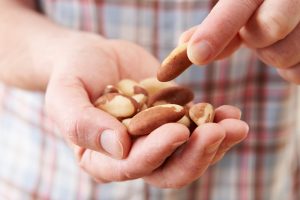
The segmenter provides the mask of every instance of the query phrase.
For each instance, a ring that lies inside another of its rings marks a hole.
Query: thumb
[[[191,61],[195,64],[200,65],[209,63],[217,57],[219,53],[223,51],[226,47],[233,39],[237,34],[240,29],[245,25],[250,17],[263,1],[264,0],[227,0],[225,1],[219,1],[208,16],[205,19],[196,29],[189,41],[188,46],[188,56]]]
[[[112,157],[120,159],[126,157],[131,147],[131,140],[124,125],[115,118],[107,113],[94,107],[90,100],[83,83],[78,79],[72,79],[74,80],[62,81],[51,80],[47,89],[46,98],[46,108],[49,115],[57,124],[64,136],[68,141],[81,147],[90,149],[110,155]]]

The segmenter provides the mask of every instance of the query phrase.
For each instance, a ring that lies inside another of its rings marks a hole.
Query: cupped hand
[[[180,42],[189,42],[188,49],[188,56],[192,62],[199,65],[208,63],[214,60],[226,57],[230,55],[243,43],[255,51],[260,59],[266,63],[277,68],[280,75],[288,81],[300,84],[300,1],[296,0],[276,1],[278,0],[219,0],[211,12],[201,24],[190,29],[181,35]]]
[[[80,165],[100,183],[104,183],[114,181],[124,181],[133,179],[142,178],[151,185],[162,188],[179,188],[184,186],[199,178],[205,172],[208,167],[221,159],[227,151],[246,137],[248,132],[248,125],[239,119],[241,114],[238,108],[231,106],[225,105],[216,109],[215,123],[208,123],[200,126],[190,135],[189,130],[183,125],[176,123],[171,123],[163,125],[152,132],[148,135],[137,138],[133,143],[132,148],[127,158],[120,160],[109,157],[105,155],[89,149],[81,150],[78,148],[77,153]]]
[[[164,188],[178,188],[190,183],[201,176],[209,166],[221,159],[225,152],[235,144],[241,141],[246,137],[248,130],[247,124],[240,120],[240,112],[237,108],[230,106],[222,106],[216,109],[215,122],[200,126],[191,135],[186,127],[177,123],[166,124],[156,129],[148,135],[132,139],[127,132],[125,127],[118,120],[106,113],[94,107],[93,103],[101,93],[106,85],[116,83],[123,78],[129,78],[135,80],[139,80],[156,74],[156,70],[159,64],[151,55],[138,46],[128,42],[117,40],[106,40],[94,35],[80,35],[58,44],[61,48],[55,53],[56,61],[46,92],[46,108],[51,118],[56,122],[68,143],[74,150],[80,166],[96,180],[103,183],[115,181],[122,181],[140,178],[153,185]]]
[[[124,125],[115,118],[101,110],[94,107],[93,103],[101,94],[105,86],[109,84],[116,84],[121,78],[127,78],[135,80],[139,80],[154,75],[159,64],[157,60],[143,49],[138,46],[128,42],[117,40],[107,40],[96,35],[85,33],[76,33],[66,39],[55,45],[58,47],[54,57],[56,58],[55,63],[46,92],[46,106],[49,116],[54,120],[69,143],[77,145],[84,148],[88,148],[99,152],[106,153],[113,157],[121,159],[127,156],[131,145],[131,140]]]

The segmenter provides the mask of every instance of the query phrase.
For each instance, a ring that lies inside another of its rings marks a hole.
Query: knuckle
[[[231,143],[227,142],[223,142],[220,147],[219,150],[222,154],[223,153],[229,150],[233,145]]]
[[[124,171],[124,172],[120,174],[119,178],[120,178],[119,180],[123,181],[128,180],[132,180],[140,177],[139,173],[134,171],[135,170],[128,170]]]
[[[173,178],[172,180],[165,178],[165,180],[163,183],[163,187],[168,188],[175,189],[179,189],[183,187],[184,187],[197,178],[203,173],[203,165],[197,167],[197,165],[191,166],[187,166],[183,164],[181,165],[180,165],[176,173],[176,177],[175,181]]]
[[[130,174],[127,169],[127,167],[126,169],[122,163],[117,164],[114,168],[112,168],[111,174],[113,174],[112,182],[113,181],[115,181],[120,182],[130,180],[134,178],[131,178],[127,175],[131,175]]]
[[[286,36],[290,31],[291,27],[289,25],[284,19],[284,17],[280,17],[280,15],[276,13],[276,16],[275,14],[271,15],[260,15],[259,20],[258,18],[259,24],[261,25],[262,33],[266,36],[264,37],[271,41],[271,42],[275,42],[282,39],[286,37]]]
[[[119,166],[119,181],[123,181],[136,179],[142,177],[143,175],[136,167],[132,167],[131,165],[131,168],[128,164],[127,168],[125,165],[125,167]]]
[[[263,1],[264,0],[244,0],[243,2],[246,7],[249,8],[253,8],[254,7],[255,8],[259,6]]]
[[[189,170],[186,175],[187,178],[192,179],[193,177],[203,175],[201,174],[205,171],[204,170],[207,166],[211,159],[211,155],[209,159],[207,159],[203,160],[203,163],[199,163],[197,166],[196,164],[192,166],[190,166]]]
[[[268,64],[278,68],[284,68],[288,67],[288,59],[285,58],[284,55],[280,55],[275,51],[270,48],[271,49],[262,49],[257,51],[259,55],[262,59],[263,60]]]
[[[86,128],[87,121],[89,118],[88,106],[82,110],[81,114],[74,113],[69,115],[71,116],[65,119],[64,119],[62,124],[63,126],[63,131],[68,139],[75,144],[79,146],[86,147],[86,146],[88,143],[88,136]]]
[[[180,189],[184,187],[190,183],[191,181],[192,183],[192,180],[185,178],[181,178],[183,179],[180,179],[176,181],[165,181],[162,186],[163,188],[174,189]]]
[[[132,178],[127,177],[127,175],[120,172],[115,172],[115,176],[114,181],[121,182],[129,180],[130,180],[134,179]]]
[[[74,119],[64,119],[64,120],[62,124],[62,130],[65,135],[66,135],[67,139],[68,139],[75,144],[79,145],[79,137],[77,129],[78,124],[78,120]]]
[[[145,158],[145,161],[144,159],[145,164],[143,165],[148,166],[154,166],[156,164],[154,159],[151,155],[147,155]]]

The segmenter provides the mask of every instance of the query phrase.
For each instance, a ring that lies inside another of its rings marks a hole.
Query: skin
[[[215,122],[206,124],[196,129],[190,138],[189,130],[185,126],[175,123],[166,124],[158,128],[148,135],[137,138],[133,141],[122,124],[110,115],[94,107],[93,103],[108,84],[114,84],[123,78],[138,80],[151,76],[155,76],[159,63],[154,57],[137,45],[121,40],[108,40],[98,35],[71,30],[59,26],[34,11],[34,3],[29,0],[0,0],[0,79],[7,84],[29,90],[37,90],[45,92],[45,106],[49,117],[53,119],[68,143],[73,150],[79,165],[97,181],[103,183],[114,181],[122,181],[140,178],[155,186],[163,188],[180,188],[190,183],[201,176],[209,166],[215,163],[223,157],[224,153],[247,136],[248,130],[248,125],[240,119],[241,113],[238,108],[227,105],[217,108]],[[106,140],[106,148],[100,143],[104,130],[113,130],[110,140]],[[107,144],[111,144],[110,151],[107,151]]]
[[[190,60],[194,63],[200,65],[206,64],[214,60],[224,58],[232,54],[243,44],[255,52],[260,59],[267,64],[277,68],[278,73],[286,80],[296,84],[300,84],[300,0],[288,0],[284,1],[272,0],[219,0],[211,12],[200,25],[191,28],[181,35],[180,42],[188,42],[188,55]],[[196,47],[201,45],[203,41],[206,47],[202,46],[206,53],[197,51]]]

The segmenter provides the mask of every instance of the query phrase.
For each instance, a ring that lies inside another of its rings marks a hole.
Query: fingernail
[[[104,150],[111,155],[116,158],[117,158],[121,159],[123,156],[123,148],[120,141],[118,140],[116,131],[114,130],[104,130],[101,135],[100,140],[101,145]]]
[[[202,41],[192,44],[188,53],[189,53],[189,56],[192,61],[193,62],[197,64],[204,64],[210,57],[212,53],[211,47],[209,43],[206,41],[202,40]]]

